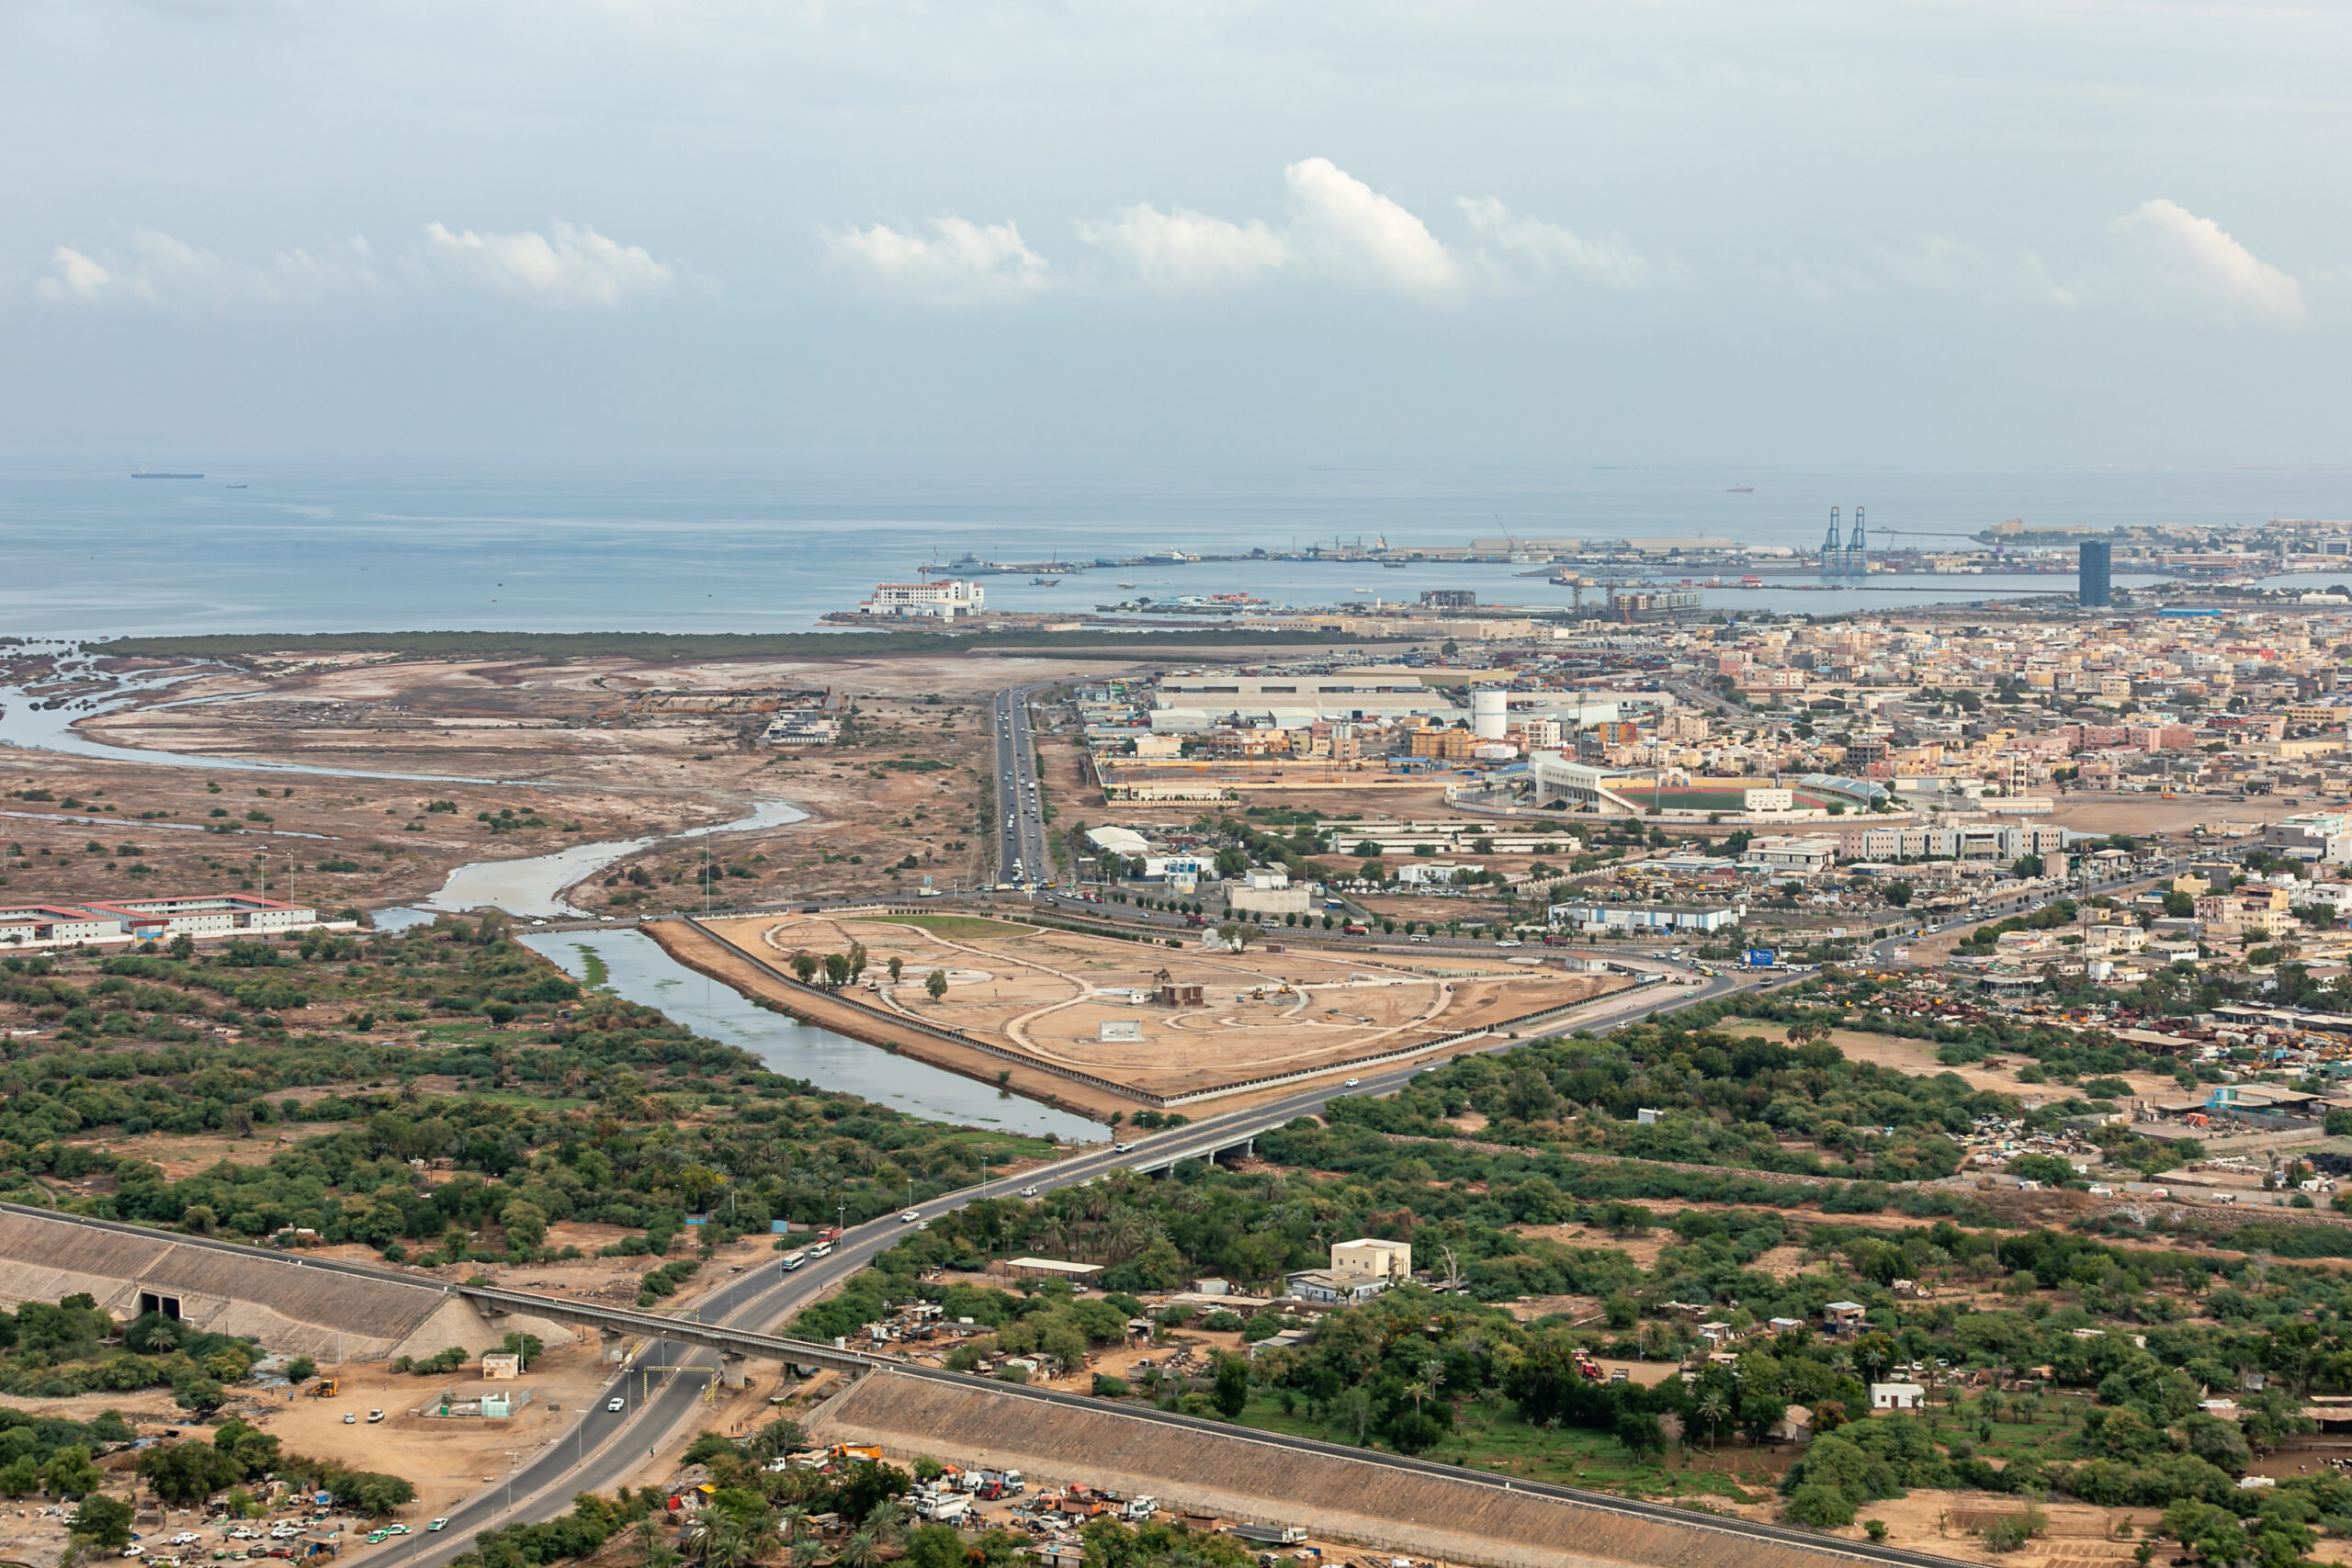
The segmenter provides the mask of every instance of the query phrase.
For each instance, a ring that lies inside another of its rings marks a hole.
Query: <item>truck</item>
[[[933,1523],[950,1522],[967,1517],[972,1511],[972,1499],[967,1495],[942,1495],[922,1499],[917,1506],[921,1517]]]
[[[1273,1545],[1287,1546],[1302,1543],[1308,1538],[1305,1527],[1295,1525],[1244,1524],[1232,1526],[1232,1534],[1241,1539]]]
[[[1149,1495],[1139,1495],[1126,1500],[1122,1510],[1123,1517],[1128,1523],[1139,1523],[1148,1519],[1158,1507],[1156,1497]]]

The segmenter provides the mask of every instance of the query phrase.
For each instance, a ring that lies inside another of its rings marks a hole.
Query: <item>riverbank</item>
[[[1100,1142],[1104,1134],[1096,1121],[1082,1111],[1048,1106],[973,1077],[758,1005],[729,982],[683,964],[644,931],[599,930],[523,934],[521,942],[584,983],[658,1010],[685,1028],[755,1055],[774,1072],[866,1100],[925,1120],[1055,1138],[1068,1145]]]
[[[910,1028],[903,1028],[840,1000],[791,987],[686,921],[664,920],[638,928],[674,961],[749,998],[770,1002],[828,1031],[1024,1097],[1042,1104],[1098,1122],[1146,1108],[1141,1100],[1006,1061],[978,1049],[956,1045]]]

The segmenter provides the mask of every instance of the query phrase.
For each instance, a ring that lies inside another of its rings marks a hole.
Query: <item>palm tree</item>
[[[1414,1378],[1406,1384],[1406,1391],[1413,1398],[1415,1409],[1419,1412],[1425,1398],[1434,1397],[1443,1375],[1443,1363],[1433,1358],[1422,1359],[1417,1366]]]
[[[871,1530],[861,1529],[848,1536],[836,1551],[834,1559],[836,1568],[877,1568],[881,1543]]]
[[[1711,1455],[1715,1452],[1715,1437],[1729,1415],[1729,1403],[1720,1388],[1711,1385],[1702,1390],[1695,1404],[1695,1411],[1707,1431]]]
[[[894,1499],[887,1499],[871,1510],[865,1522],[865,1529],[876,1538],[877,1543],[885,1545],[896,1544],[906,1531],[909,1514],[905,1506]]]

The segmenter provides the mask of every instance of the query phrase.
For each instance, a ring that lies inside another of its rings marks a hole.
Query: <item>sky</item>
[[[912,0],[0,0],[0,451],[183,461],[225,453],[1075,462],[2332,466],[2350,461],[2352,6],[2245,4],[1700,0],[1611,4]]]

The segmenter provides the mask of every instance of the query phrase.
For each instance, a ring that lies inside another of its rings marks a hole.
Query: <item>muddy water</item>
[[[695,1032],[749,1051],[777,1073],[848,1093],[929,1120],[1039,1135],[1050,1132],[1066,1143],[1095,1143],[1104,1136],[1101,1125],[911,1059],[755,1007],[734,989],[678,964],[647,935],[629,930],[526,934],[520,941],[584,981],[592,953],[605,965],[607,987],[625,998],[653,1008]]]
[[[545,855],[515,860],[474,863],[453,870],[442,887],[414,910],[386,912],[416,918],[394,921],[379,915],[379,927],[396,926],[431,919],[433,911],[460,912],[492,907],[523,918],[578,916],[589,913],[562,901],[561,890],[636,852],[660,842],[673,842],[783,825],[804,819],[808,813],[785,801],[756,801],[749,816],[671,835],[577,844]]]

